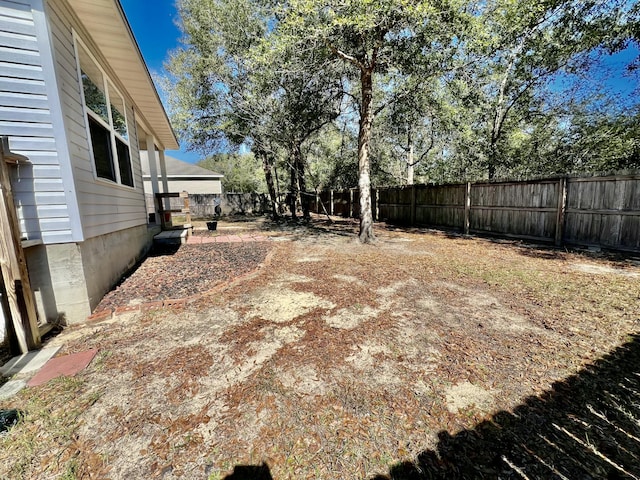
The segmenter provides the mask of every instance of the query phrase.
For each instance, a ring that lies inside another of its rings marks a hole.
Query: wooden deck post
[[[157,170],[157,160],[155,146],[155,139],[150,135],[146,135],[146,146],[148,158],[150,178],[151,185],[154,205],[155,221],[155,225],[162,225],[162,214],[160,205],[158,203],[157,195],[160,191],[159,188]]]
[[[0,148],[0,256],[1,279],[4,283],[4,289],[9,307],[10,321],[21,353],[38,348],[41,343],[34,296],[30,284],[26,261],[21,243],[21,236],[12,191],[9,169],[7,163],[27,163],[27,158],[9,152],[7,137],[2,137]]]

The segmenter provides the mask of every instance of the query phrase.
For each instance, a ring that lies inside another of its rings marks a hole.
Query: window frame
[[[133,161],[131,137],[131,125],[128,112],[128,104],[125,97],[82,39],[73,30],[74,49],[83,113],[83,117],[86,130],[93,175],[96,182],[103,182],[107,184],[134,190],[136,189],[136,181],[133,169]],[[83,54],[91,60],[101,75],[102,85],[95,85],[102,88],[107,109],[108,123],[100,115],[89,108],[86,103],[80,54],[81,50]],[[109,137],[109,155],[114,178],[99,176],[96,162],[90,124],[90,120],[97,124],[105,130]],[[117,108],[111,101],[111,94],[117,95],[125,111],[119,113],[123,116],[127,133],[126,139],[115,129],[112,109]],[[118,153],[120,142],[128,153],[127,161],[131,185],[122,182],[121,167],[121,160]]]

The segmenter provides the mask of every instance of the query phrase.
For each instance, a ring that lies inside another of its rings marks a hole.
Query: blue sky
[[[177,16],[174,0],[155,0],[151,9],[148,0],[120,0],[144,58],[152,75],[163,72],[163,63],[171,50],[175,49],[179,45],[180,32],[175,23]],[[181,145],[181,150],[165,152],[169,155],[187,162],[194,163],[201,159],[201,154],[186,151],[185,146]]]

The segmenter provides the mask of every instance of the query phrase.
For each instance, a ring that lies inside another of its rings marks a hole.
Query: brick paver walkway
[[[270,241],[269,237],[258,235],[245,234],[241,235],[224,235],[210,236],[190,235],[187,239],[187,244],[221,243],[238,243],[245,242]]]

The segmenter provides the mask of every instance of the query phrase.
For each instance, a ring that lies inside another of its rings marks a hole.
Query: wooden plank
[[[557,212],[557,208],[545,207],[519,207],[490,205],[472,205],[470,210],[491,210],[502,211],[525,212],[542,212],[553,213]]]
[[[4,157],[4,152],[8,152],[8,137],[3,137],[0,149],[0,188],[3,192],[0,196],[0,266],[11,314],[13,328],[18,340],[19,347],[22,353],[39,347],[41,342],[38,326],[37,312],[35,306],[35,300],[30,285],[26,261],[20,240],[20,233],[15,206],[13,201],[9,169]]]
[[[44,74],[42,68],[38,66],[20,64],[5,62],[0,62],[0,67],[3,77],[12,78],[20,80],[44,81]]]
[[[31,9],[30,5],[25,2],[10,2],[2,1],[0,4],[0,16],[27,20],[32,19]]]
[[[618,216],[616,215],[625,216],[640,216],[640,211],[636,210],[617,210],[611,209],[603,210],[580,208],[582,209],[571,208],[566,210],[566,213],[588,215],[611,215]]]
[[[0,121],[0,132],[5,135],[12,136],[46,137],[53,137],[53,128],[51,124],[20,122],[12,122]]]
[[[15,136],[17,137],[12,137],[11,142],[14,151],[21,152],[39,152],[48,152],[53,153],[57,159],[57,157],[55,140],[51,137],[23,137]]]
[[[16,108],[12,107],[0,107],[0,121],[5,122],[28,122],[32,124],[46,125],[46,129],[52,123],[50,113],[48,109],[21,108],[21,107]]]
[[[416,206],[417,209],[447,209],[451,208],[458,209],[465,209],[464,205],[452,204],[442,204],[438,205],[430,204],[421,204]],[[387,205],[402,206],[408,206],[405,204],[389,204]]]
[[[0,15],[0,31],[5,32],[21,34],[26,35],[30,35],[35,36],[35,30],[34,23],[32,19],[23,19],[13,18],[11,19]]]
[[[597,176],[593,177],[580,177],[570,178],[569,181],[571,183],[576,183],[599,182],[613,181],[626,180],[640,180],[640,174],[628,174],[626,175],[619,175],[600,177]]]
[[[0,92],[0,106],[5,107],[18,107],[40,109],[48,109],[49,107],[48,101],[45,95],[24,94],[5,92]]]
[[[157,193],[155,194],[156,198],[160,199],[171,198],[186,198],[184,197],[189,195],[185,192],[173,192],[171,193]]]

